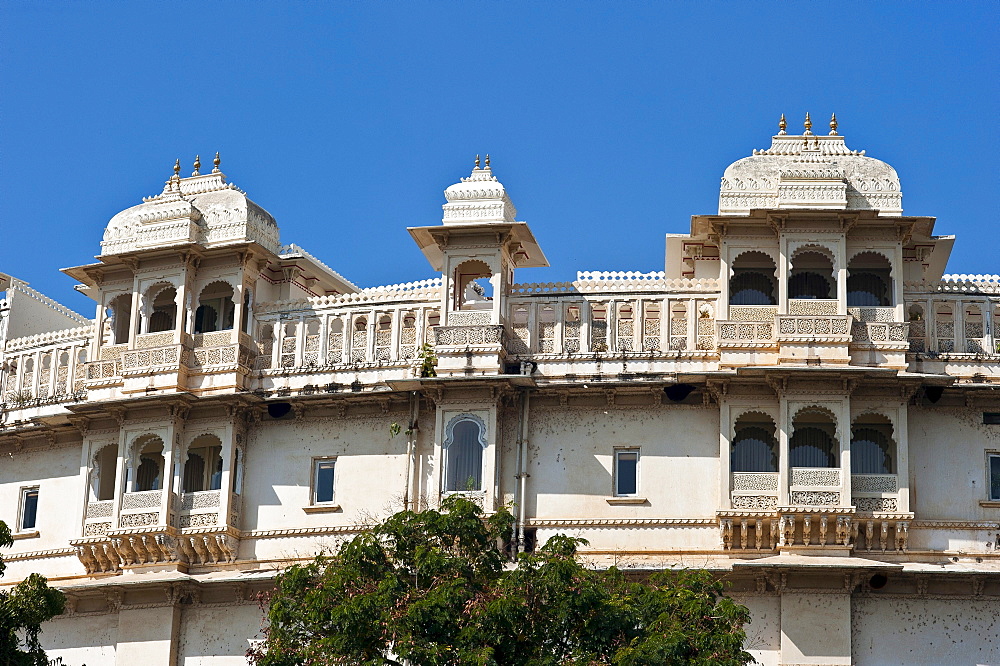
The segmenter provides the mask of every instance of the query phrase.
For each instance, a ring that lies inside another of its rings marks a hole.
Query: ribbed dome
[[[753,155],[736,161],[726,169],[721,182],[719,214],[746,215],[753,209],[801,209],[808,208],[854,210],[878,210],[883,216],[898,216],[902,214],[902,195],[898,175],[890,165],[848,148],[843,137],[832,133],[827,136],[812,135],[808,129],[801,135],[788,135],[782,132],[772,137],[771,148],[753,151]]]

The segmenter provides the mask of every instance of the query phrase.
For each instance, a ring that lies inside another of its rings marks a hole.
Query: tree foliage
[[[704,570],[661,571],[640,582],[629,579],[619,569],[589,570],[577,560],[577,548],[584,541],[564,536],[551,537],[537,553],[521,555],[512,566],[497,545],[510,534],[513,518],[505,509],[484,519],[478,506],[466,499],[448,498],[440,511],[398,512],[382,524],[344,544],[334,556],[321,556],[309,564],[292,566],[280,575],[266,608],[265,641],[247,654],[257,666],[395,665],[430,666],[504,666],[609,665],[634,666],[683,664],[744,665],[753,659],[742,648],[749,611],[722,594],[722,583]]]
[[[9,590],[0,590],[0,666],[47,666],[49,662],[40,644],[41,624],[62,612],[65,604],[65,596],[58,590],[48,587],[46,578],[38,574],[32,574]],[[0,548],[13,546],[13,540],[8,526],[0,520]],[[0,557],[0,577],[2,577],[6,566]]]

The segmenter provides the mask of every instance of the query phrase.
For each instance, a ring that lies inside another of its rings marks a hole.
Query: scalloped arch
[[[736,255],[731,257],[729,264],[729,276],[731,279],[734,275],[735,263],[743,256],[749,254],[758,254],[763,256],[770,260],[774,268],[773,277],[777,278],[778,268],[777,250],[758,248],[743,248],[738,250]]]
[[[804,253],[813,252],[820,254],[830,260],[834,273],[839,270],[835,250],[827,244],[809,241],[791,244],[789,249],[794,248],[791,253],[789,259],[789,266],[794,268],[795,261],[798,256]]]
[[[734,439],[736,435],[736,427],[740,420],[746,416],[751,415],[757,415],[762,417],[772,425],[777,433],[777,424],[778,420],[776,415],[772,414],[767,411],[756,407],[754,408],[746,408],[739,412],[732,420],[732,424],[730,430],[730,438]]]
[[[879,257],[885,260],[890,270],[890,277],[896,278],[896,270],[891,257],[882,249],[857,249],[848,255],[847,262],[848,271],[850,271],[852,262],[859,256],[867,254]]]
[[[197,293],[197,300],[200,300],[201,296],[207,289],[213,285],[220,284],[228,286],[232,291],[232,296],[234,303],[238,292],[236,286],[228,280],[221,278],[218,279],[214,279],[206,283]]]
[[[470,421],[476,423],[479,427],[479,443],[484,449],[488,446],[487,437],[487,427],[483,418],[476,414],[466,412],[452,417],[448,422],[445,429],[445,436],[442,447],[447,449],[453,441],[454,433],[454,428],[460,423],[464,421]]]
[[[793,425],[795,421],[803,412],[818,412],[828,416],[833,424],[837,426],[837,418],[835,412],[828,407],[816,403],[812,403],[799,408],[791,415],[790,422]]]
[[[892,413],[895,410],[887,410],[883,411],[877,408],[866,408],[852,415],[851,422],[852,431],[864,417],[879,417],[892,427],[894,436],[896,431],[896,415]]]

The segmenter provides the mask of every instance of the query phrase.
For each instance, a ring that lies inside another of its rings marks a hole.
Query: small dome
[[[737,160],[725,170],[721,183],[719,207],[719,214],[748,215],[753,209],[803,209],[878,210],[882,216],[900,216],[902,212],[902,195],[898,175],[890,165],[848,148],[843,137],[832,133],[828,136],[812,135],[807,128],[804,135],[788,135],[782,132],[772,137],[772,146],[764,150],[755,150],[752,156]]]
[[[462,178],[460,182],[450,186],[444,192],[447,203],[443,205],[443,220],[444,225],[514,222],[517,212],[504,187],[493,174],[487,156],[484,168],[480,168],[479,159],[477,155],[476,165],[469,178]]]
[[[188,243],[196,243],[209,247],[240,242],[256,242],[276,253],[279,246],[278,228],[273,216],[248,198],[245,193],[226,181],[224,174],[215,170],[212,174],[196,175],[189,178],[171,177],[160,194],[144,199],[143,203],[116,214],[107,225],[101,245],[101,255],[105,256]]]

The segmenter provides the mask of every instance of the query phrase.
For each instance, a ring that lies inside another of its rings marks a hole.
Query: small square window
[[[639,449],[620,449],[615,451],[615,467],[614,472],[615,496],[635,496],[638,491],[638,469]]]
[[[989,498],[990,501],[1000,501],[1000,453],[990,453],[987,460],[988,466]]]
[[[38,487],[33,488],[24,488],[21,492],[20,510],[19,531],[25,531],[34,530],[36,525],[38,494]]]
[[[325,504],[332,503],[334,498],[334,477],[336,458],[324,458],[322,459],[314,459],[313,490],[312,504]]]

